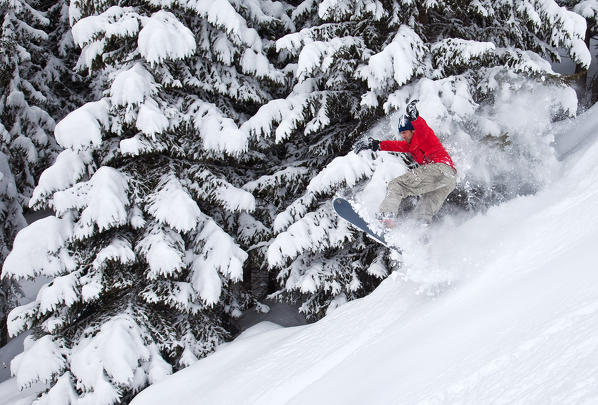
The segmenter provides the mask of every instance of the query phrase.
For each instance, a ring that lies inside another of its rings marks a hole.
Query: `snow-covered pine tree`
[[[47,85],[38,73],[44,70],[43,64],[48,55],[44,48],[48,36],[44,29],[50,22],[44,13],[23,0],[4,1],[0,57],[3,68],[0,80],[0,114],[3,126],[3,142],[10,151],[9,159],[18,189],[20,203],[26,206],[35,184],[36,178],[43,168],[47,167],[55,155],[51,137],[55,122],[47,111],[47,107],[50,102],[42,86]]]
[[[11,248],[17,231],[21,229],[26,225],[25,220],[22,214],[22,208],[19,202],[17,188],[9,161],[8,147],[3,143],[0,149],[0,222],[3,226],[0,230],[0,263],[3,263]],[[21,293],[18,283],[12,279],[6,278],[0,280],[0,347],[5,345],[8,341],[7,320],[8,313],[16,306]],[[0,134],[4,135],[7,139],[9,136],[2,126],[0,121]]]
[[[45,14],[50,22],[45,28],[48,36],[44,44],[45,57],[43,69],[36,73],[36,78],[42,92],[48,95],[48,111],[55,121],[59,121],[72,111],[84,104],[91,96],[90,84],[86,72],[82,73],[73,69],[77,62],[79,55],[79,48],[74,42],[71,31],[69,11],[70,0],[51,1],[47,0],[41,2]]]
[[[53,105],[67,104],[65,100],[58,102],[51,88],[55,82],[45,75],[48,63],[52,58],[47,46],[49,39],[46,30],[51,23],[41,3],[33,1],[19,0],[0,1],[0,18],[2,22],[0,34],[0,219],[2,226],[0,241],[0,265],[12,247],[13,240],[17,232],[26,225],[23,213],[31,196],[36,180],[42,170],[48,166],[55,156],[56,145],[50,136],[55,124],[51,111]],[[15,281],[5,277],[0,284],[0,311],[2,315],[0,344],[6,343],[6,332],[5,311],[15,306],[19,288]]]
[[[361,96],[368,91],[365,80],[354,80],[355,70],[369,57],[368,42],[382,41],[371,28],[378,23],[367,19],[372,15],[366,10],[363,23],[325,23],[317,14],[318,3],[304,2],[292,10],[291,17],[297,31],[278,40],[276,46],[281,63],[286,65],[293,84],[292,90],[286,98],[270,101],[243,125],[264,139],[257,147],[263,147],[268,169],[266,173],[244,186],[258,198],[258,211],[266,212],[259,218],[277,237],[250,252],[260,257],[265,266],[279,270],[277,279],[284,287],[273,296],[301,303],[301,312],[313,319],[322,315],[332,300],[336,302],[360,297],[370,292],[388,273],[388,263],[382,251],[338,220],[329,203],[329,197],[342,187],[355,185],[361,179],[371,176],[375,162],[359,158],[353,154],[343,157],[350,149],[352,144],[380,114],[361,104]],[[372,36],[364,35],[369,30]]]
[[[35,301],[12,311],[8,320],[11,335],[30,328],[34,331],[23,352],[10,365],[21,386],[41,380],[51,386],[35,403],[56,405],[73,403],[108,404],[127,402],[136,391],[205,355],[229,335],[229,320],[239,311],[243,298],[234,289],[243,276],[243,264],[248,255],[235,240],[237,219],[255,208],[254,196],[242,189],[235,165],[239,156],[247,151],[249,133],[240,125],[273,95],[269,91],[284,83],[284,74],[268,62],[260,33],[285,26],[284,8],[279,3],[228,1],[147,0],[129,6],[111,1],[75,0],[70,5],[73,38],[82,49],[77,66],[90,74],[98,98],[69,113],[55,128],[56,141],[64,148],[52,166],[42,173],[30,203],[34,208],[51,208],[56,215],[37,221],[20,232],[3,268],[3,277],[23,278],[44,275],[54,278],[41,289]]]
[[[296,31],[276,41],[279,54],[293,66],[294,88],[287,98],[269,102],[248,123],[269,123],[261,128],[281,144],[271,174],[247,185],[251,191],[280,200],[273,223],[277,236],[269,244],[266,256],[270,267],[277,270],[281,288],[276,295],[298,298],[306,315],[319,318],[330,305],[369,293],[376,280],[389,271],[383,250],[350,231],[333,216],[329,198],[336,193],[349,193],[364,201],[384,187],[384,182],[406,171],[399,158],[386,155],[353,154],[350,147],[372,120],[402,110],[410,99],[420,99],[419,110],[441,138],[457,162],[461,183],[451,202],[475,210],[522,193],[537,191],[554,161],[547,129],[555,116],[574,114],[577,104],[575,93],[553,72],[547,59],[558,57],[557,51],[564,48],[579,66],[589,66],[589,52],[584,43],[585,25],[582,18],[550,1],[499,2],[486,0],[414,2],[410,0],[328,0],[320,2],[304,1],[291,14]],[[388,139],[396,134],[396,113],[386,125],[375,128],[370,134]],[[371,180],[366,186],[361,180]]]
[[[594,41],[598,40],[598,0],[558,0],[557,3],[564,6],[580,15],[586,19],[587,25],[585,36],[586,47],[590,48],[592,39]],[[580,87],[580,91],[582,95],[581,100],[586,106],[591,106],[598,101],[598,74],[594,70],[594,75],[588,76],[588,71],[582,67],[577,65],[575,74],[579,77],[578,82]],[[598,63],[595,59],[591,63]]]

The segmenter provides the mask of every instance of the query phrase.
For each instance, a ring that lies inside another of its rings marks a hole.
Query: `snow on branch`
[[[72,30],[74,41],[83,49],[79,63],[91,69],[93,61],[104,53],[104,48],[108,40],[114,37],[133,37],[138,35],[138,42],[139,52],[144,59],[152,64],[160,63],[167,59],[172,60],[184,58],[193,54],[196,48],[195,35],[177,19],[175,15],[168,11],[160,10],[148,17],[140,15],[131,7],[112,6],[100,15],[82,18],[73,26]]]
[[[372,161],[370,159],[356,155],[354,152],[350,152],[349,154],[335,158],[321,171],[310,182],[307,187],[307,192],[318,194],[327,194],[331,192],[335,189],[341,186],[353,187],[359,181],[366,177],[370,177],[373,173]]]
[[[36,321],[39,305],[35,300],[27,304],[19,306],[10,311],[7,318],[7,329],[10,337],[14,337],[25,331],[32,328]]]
[[[104,263],[101,258],[98,259],[100,253],[105,255],[107,252],[102,249],[96,258],[93,264],[95,270],[80,277],[79,282],[81,286],[81,302],[86,303],[97,300],[104,289],[103,280],[104,282],[104,275],[103,271]],[[111,259],[116,260],[123,260],[123,256],[117,259],[116,257],[110,258],[106,257],[107,260]],[[118,252],[121,254],[125,252]]]
[[[271,175],[266,175],[262,176],[256,180],[247,183],[242,187],[247,191],[253,193],[260,192],[279,187],[281,187],[286,184],[295,183],[297,179],[304,178],[309,172],[308,168],[300,167],[287,167],[278,171]]]
[[[255,242],[263,240],[270,232],[270,228],[265,225],[253,216],[247,213],[241,213],[238,218],[238,226],[236,234],[237,240],[245,245],[245,246],[254,244],[252,247],[256,248],[261,246],[255,245]]]
[[[354,47],[361,49],[366,48],[362,39],[357,37],[339,37],[326,42],[320,41],[310,42],[304,46],[299,55],[298,62],[298,66],[295,75],[300,83],[301,82],[312,76],[314,71],[318,69],[326,73],[330,68],[340,52],[346,52],[349,48]]]
[[[56,192],[53,197],[52,204],[57,213],[61,215],[72,209],[78,210],[83,209],[76,227],[75,236],[80,239],[90,235],[86,234],[91,231],[90,227],[97,226],[100,232],[108,229],[126,224],[128,220],[127,208],[130,204],[127,195],[129,189],[128,178],[118,170],[107,166],[104,166],[97,170],[89,181],[80,183],[69,189]]]
[[[487,7],[483,4],[482,4],[480,0],[472,0],[468,6],[468,10],[472,14],[476,14],[483,17],[487,18],[488,17],[492,17],[496,14],[495,13],[494,9],[491,7]]]
[[[313,134],[317,133],[322,130],[329,126],[331,122],[328,109],[330,104],[328,102],[330,97],[323,91],[320,101],[320,105],[313,117],[310,121],[305,124],[304,134],[307,136]],[[312,105],[312,111],[313,109],[313,103]]]
[[[141,241],[137,244],[136,249],[145,259],[149,267],[146,277],[150,280],[155,280],[160,278],[169,277],[179,273],[185,267],[184,262],[184,242],[180,234],[172,229],[162,226],[154,226],[149,230]]]
[[[208,41],[204,36],[204,41],[200,43],[201,50],[205,51],[207,53],[211,52],[217,61],[227,66],[232,66],[238,51],[225,34],[220,32],[213,33],[213,41]]]
[[[276,40],[276,51],[279,52],[285,50],[294,55],[298,54],[305,45],[310,43],[314,41],[315,35],[312,34],[312,30],[305,28],[299,32],[288,34]]]
[[[334,20],[336,21],[348,18],[353,19],[360,19],[370,15],[374,21],[379,21],[388,15],[383,4],[377,0],[352,1],[348,0],[324,0],[319,4],[318,11],[318,16],[324,20]]]
[[[255,210],[255,197],[247,190],[236,187],[221,177],[217,176],[208,170],[198,166],[188,170],[190,178],[188,187],[195,192],[200,199],[210,202],[215,202],[230,212],[251,212]]]
[[[268,59],[263,53],[254,51],[253,49],[246,49],[243,53],[240,63],[243,73],[251,74],[259,78],[266,78],[281,85],[285,83],[285,76],[283,72],[277,69],[270,63]]]
[[[120,152],[124,155],[135,156],[146,153],[157,152],[161,152],[167,150],[167,144],[157,139],[151,139],[142,134],[137,134],[130,138],[125,139],[121,140],[119,146]]]
[[[342,23],[328,23],[308,28],[304,28],[299,31],[288,34],[276,40],[276,52],[287,51],[290,55],[294,56],[298,55],[305,46],[315,41],[331,41],[336,38],[345,37],[346,35],[346,26]]]
[[[189,108],[187,112],[191,119],[193,125],[199,132],[205,149],[209,151],[224,152],[232,154],[238,154],[247,150],[248,136],[246,131],[240,130],[232,119],[227,117],[220,109],[213,104],[200,100],[196,100]]]
[[[132,7],[126,7],[112,6],[100,15],[94,15],[83,18],[73,25],[72,30],[73,39],[78,46],[82,48],[87,44],[95,40],[99,36],[103,34],[109,39],[113,36],[124,37],[131,37],[137,34],[139,30],[139,16]]]
[[[496,51],[498,56],[512,69],[516,72],[522,72],[530,74],[534,73],[545,74],[555,74],[550,63],[535,52],[527,51],[523,51],[518,49],[508,48],[498,48]]]
[[[388,270],[384,262],[383,254],[379,254],[371,263],[369,267],[367,268],[366,272],[371,275],[379,279],[384,279],[388,274]]]
[[[362,284],[356,272],[346,268],[341,267],[338,258],[327,258],[319,257],[313,261],[308,258],[300,256],[296,259],[287,267],[280,272],[278,278],[280,282],[284,281],[284,286],[287,291],[298,291],[311,297],[299,308],[300,312],[308,313],[314,311],[310,308],[310,301],[317,306],[322,305],[315,303],[318,296],[324,292],[334,297],[328,306],[327,312],[345,303],[347,299],[344,292],[354,292],[361,288]]]
[[[358,76],[367,81],[368,87],[372,90],[382,90],[388,87],[392,87],[393,81],[396,85],[401,86],[407,83],[415,76],[424,72],[424,61],[426,54],[426,46],[420,37],[408,26],[402,25],[399,29],[392,42],[388,45],[379,53],[370,57],[367,66],[361,66],[357,71]]]
[[[144,134],[153,138],[154,140],[154,136],[165,131],[169,128],[170,122],[156,101],[148,99],[139,108],[135,125]]]
[[[296,130],[298,126],[305,118],[305,114],[312,99],[316,98],[320,95],[319,91],[309,94],[302,93],[291,95],[285,99],[279,99],[273,100],[264,105],[248,120],[241,126],[241,130],[246,133],[256,136],[269,136],[273,129],[276,125],[275,136],[276,143],[286,140]]]
[[[177,3],[186,8],[192,10],[199,15],[207,19],[209,23],[219,27],[223,27],[233,40],[239,44],[244,43],[256,52],[261,52],[262,46],[262,42],[258,33],[256,30],[247,26],[247,22],[235,9],[228,0],[178,0]],[[158,0],[151,0],[154,2],[165,2]],[[166,0],[171,3],[174,1]]]
[[[574,6],[573,11],[580,15],[589,20],[598,20],[598,0],[583,0]]]
[[[78,402],[78,395],[73,384],[73,375],[68,371],[66,371],[56,379],[54,385],[50,388],[48,392],[42,394],[40,398],[36,399],[35,405],[53,405],[61,403],[73,404]]]
[[[155,141],[155,134],[163,132],[168,128],[170,123],[163,110],[169,111],[168,107],[161,107],[153,97],[159,92],[160,86],[155,82],[154,77],[139,61],[133,67],[121,71],[116,74],[110,89],[110,100],[113,108],[123,106],[124,122],[128,124],[135,122],[135,126],[144,134],[150,137]],[[124,153],[137,154],[145,145],[136,144],[130,140],[125,140]],[[159,149],[159,145],[154,145],[154,149]],[[113,129],[118,133],[121,129]]]
[[[465,119],[474,114],[477,105],[473,98],[465,75],[451,76],[447,78],[435,80],[424,78],[411,85],[402,87],[390,95],[384,107],[387,112],[393,110],[404,110],[408,100],[412,99],[416,94],[421,100],[418,107],[422,116],[425,116],[428,122],[440,121],[450,115]]]
[[[2,278],[9,277],[20,278],[32,278],[40,274],[51,276],[62,274],[67,270],[67,264],[72,263],[63,248],[64,243],[71,238],[73,231],[71,218],[61,219],[54,216],[50,216],[34,222],[19,232],[14,241],[12,250],[5,260],[3,265]]]
[[[147,380],[151,383],[156,382],[172,373],[172,367],[162,359],[154,344],[147,344],[146,334],[131,315],[121,313],[103,322],[98,331],[91,327],[83,333],[83,336],[72,349],[70,357],[70,370],[77,381],[77,385],[81,392],[80,401],[84,403],[103,404],[111,404],[120,400],[121,396],[118,386],[130,386],[134,389],[139,389],[146,385]]]
[[[316,197],[314,193],[306,193],[291,204],[282,212],[277,215],[274,220],[273,226],[274,232],[280,232],[286,229],[291,224],[299,220],[307,214],[308,208],[316,201]]]
[[[585,37],[587,25],[585,18],[573,11],[569,11],[565,7],[561,7],[554,1],[545,1],[539,2],[526,0],[517,3],[519,11],[526,16],[533,32],[537,33],[542,31],[547,26],[553,28],[549,40],[551,45],[557,47],[563,47],[567,49],[572,60],[582,67],[587,69],[590,65],[591,61],[591,54],[585,43]]]
[[[198,293],[195,291],[190,283],[166,280],[158,280],[146,287],[141,296],[145,302],[152,304],[159,304],[166,305],[184,312],[196,314],[203,309],[203,306],[197,304],[197,299]]]
[[[56,125],[54,132],[56,140],[60,146],[78,151],[91,145],[96,147],[100,145],[102,141],[102,131],[109,127],[109,104],[106,98],[98,101],[88,103],[70,113]]]
[[[144,19],[144,28],[139,32],[138,43],[140,53],[146,60],[152,64],[160,63],[166,59],[173,60],[184,58],[191,55],[195,52],[196,46],[195,38],[193,33],[177,19],[175,15],[166,11],[162,10],[155,13],[148,19]]]
[[[302,293],[307,294],[315,294],[321,287],[324,283],[323,279],[326,275],[330,275],[328,263],[320,261],[316,261],[308,264],[301,258],[299,258],[291,263],[289,270],[289,275],[285,283],[285,287],[290,291],[294,290],[298,290]],[[340,283],[336,283],[334,287],[340,288]],[[333,289],[332,294],[337,293],[337,291]]]
[[[94,62],[98,57],[104,53],[104,49],[106,41],[103,39],[98,39],[100,40],[93,41],[83,47],[76,66],[76,70],[83,70],[85,67],[90,73],[92,70],[92,66]]]
[[[314,211],[309,213],[299,220],[291,225],[287,230],[279,234],[270,245],[267,252],[267,259],[269,267],[280,267],[289,259],[293,259],[305,251],[320,252],[330,248],[340,246],[345,240],[350,239],[350,232],[347,225],[343,221],[339,221],[329,205],[325,205]]]
[[[450,70],[456,67],[467,66],[471,66],[473,61],[478,60],[493,54],[496,49],[495,45],[490,42],[481,42],[456,38],[450,38],[439,41],[431,46],[432,57],[437,70],[434,74],[435,77],[444,77],[448,74]]]
[[[291,224],[299,220],[306,215],[310,206],[316,201],[318,196],[322,194],[331,194],[337,189],[344,186],[353,187],[357,182],[366,177],[370,177],[373,173],[373,162],[367,158],[356,155],[352,151],[347,155],[335,158],[321,171],[314,177],[310,181],[303,196],[296,200],[283,211],[276,216],[274,220],[274,232],[280,232],[285,229]]]
[[[91,153],[87,151],[76,152],[70,149],[64,149],[57,157],[53,165],[46,169],[40,176],[37,187],[34,190],[29,203],[30,207],[44,206],[49,198],[54,192],[64,190],[70,187],[83,177],[86,172],[87,165],[92,161]]]
[[[118,237],[113,239],[109,245],[103,248],[97,253],[92,265],[95,270],[100,270],[104,268],[109,261],[116,261],[124,265],[130,264],[134,262],[136,258],[131,244],[128,240]]]
[[[505,48],[497,47],[492,43],[450,38],[431,45],[432,56],[435,69],[432,77],[443,78],[454,74],[455,70],[468,69],[474,69],[480,66],[487,66],[489,61],[495,65],[501,66],[505,65],[516,72],[547,74],[554,74],[550,63],[535,52],[522,50],[514,48]]]
[[[8,222],[8,216],[6,214],[8,209],[7,205],[7,200],[11,200],[16,198],[18,193],[17,189],[17,185],[15,180],[15,176],[13,175],[9,161],[9,157],[4,153],[0,151],[0,194],[2,197],[2,201],[0,204],[0,215],[7,216],[3,218]]]
[[[196,237],[195,243],[201,247],[199,257],[198,255],[199,262],[194,262],[194,267],[197,265],[206,265],[212,269],[216,269],[230,280],[237,281],[242,280],[243,276],[242,265],[248,256],[235,242],[232,237],[221,228],[212,220],[206,217],[203,225]]]
[[[53,312],[60,306],[65,306],[70,307],[75,303],[80,301],[80,296],[78,290],[78,275],[76,272],[62,276],[56,277],[49,283],[47,283],[41,287],[37,294],[36,301],[39,305],[37,312],[37,316],[43,315],[49,312]]]
[[[0,4],[3,5],[8,5],[15,12],[22,15],[25,14],[37,24],[44,26],[50,25],[50,20],[45,13],[33,7],[27,2],[10,0],[3,0]],[[34,29],[27,24],[25,29],[33,30]],[[47,38],[47,34],[43,34],[42,36],[36,38]],[[21,20],[21,24],[25,24],[23,20]],[[33,34],[34,30],[29,33]]]
[[[195,202],[184,188],[175,175],[171,174],[166,174],[161,180],[156,192],[148,196],[148,203],[147,210],[159,223],[167,225],[180,232],[188,232],[194,229],[197,225],[201,215],[201,211]]]
[[[523,14],[527,16],[528,21],[536,30],[540,28],[542,24],[542,20],[536,9],[533,4],[528,1],[521,1],[517,3],[518,11]]]
[[[293,25],[287,13],[292,8],[282,2],[250,0],[252,1],[242,0],[229,0],[237,9],[243,8],[248,13],[251,20],[264,25],[279,21],[289,30],[293,28]]]
[[[115,77],[110,89],[111,102],[113,106],[125,106],[138,105],[142,103],[148,98],[157,93],[158,87],[151,73],[146,70],[141,63],[137,62],[133,67],[119,72]]]
[[[193,276],[192,281],[194,289],[205,303],[208,306],[216,304],[219,301],[223,284],[217,271],[214,267],[209,265],[206,261],[198,258],[193,262]]]
[[[45,335],[37,340],[31,336],[26,337],[24,344],[25,351],[17,355],[11,363],[11,373],[16,376],[18,386],[22,389],[27,387],[36,382],[50,383],[54,375],[59,374],[67,366],[65,358],[67,350],[64,346],[60,338],[54,337],[49,335]]]
[[[78,63],[78,67],[84,65],[87,69],[91,69],[93,61],[98,57],[103,54],[106,41],[114,37],[134,37],[139,31],[140,22],[141,17],[136,13],[134,8],[130,7],[126,7],[112,6],[100,15],[89,16],[81,19],[73,25],[71,32],[75,43],[83,49]]]
[[[248,254],[235,243],[231,236],[216,224],[212,219],[205,217],[200,230],[195,237],[194,246],[195,255],[192,264],[193,273],[191,283],[206,305],[212,305],[219,301],[223,284],[218,273],[233,281],[239,281],[243,279],[243,263],[247,260]]]

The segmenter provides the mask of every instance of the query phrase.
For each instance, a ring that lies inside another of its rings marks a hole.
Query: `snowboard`
[[[335,211],[340,217],[368,235],[372,239],[383,245],[400,253],[403,252],[398,248],[389,244],[386,240],[384,235],[374,231],[367,221],[359,215],[348,200],[338,197],[333,200],[333,207]]]

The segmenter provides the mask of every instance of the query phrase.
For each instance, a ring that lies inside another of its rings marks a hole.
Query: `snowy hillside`
[[[575,126],[563,126],[557,135],[557,149],[562,155],[559,174],[545,190],[533,196],[518,198],[462,223],[443,222],[433,230],[430,245],[419,250],[417,258],[407,255],[405,267],[388,278],[370,296],[341,306],[316,324],[286,329],[270,324],[260,324],[206,358],[140,393],[133,401],[133,405],[148,405],[169,403],[190,404],[490,404],[598,404],[598,260],[598,135],[598,110],[596,106],[579,119]]]

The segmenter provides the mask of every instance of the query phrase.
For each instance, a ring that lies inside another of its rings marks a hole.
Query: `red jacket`
[[[424,119],[420,116],[416,120],[411,122],[414,128],[414,133],[410,143],[403,141],[395,141],[389,140],[380,142],[380,150],[387,151],[410,153],[418,164],[438,163],[444,163],[455,169],[453,161],[431,128],[427,124]]]

